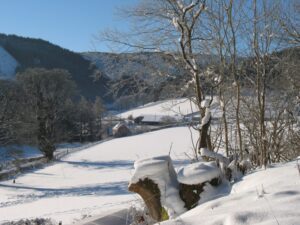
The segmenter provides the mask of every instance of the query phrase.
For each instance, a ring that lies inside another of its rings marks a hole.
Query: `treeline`
[[[52,159],[56,144],[64,142],[79,141],[93,141],[101,139],[101,118],[105,109],[99,96],[93,102],[89,101],[84,97],[78,98],[78,91],[75,82],[72,80],[69,72],[61,69],[53,69],[49,70],[42,68],[33,68],[17,74],[15,81],[4,80],[0,80],[0,146],[15,144],[25,144],[38,146],[48,159]]]

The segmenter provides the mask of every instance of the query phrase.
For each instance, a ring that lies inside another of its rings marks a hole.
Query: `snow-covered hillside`
[[[63,224],[70,224],[88,217],[100,218],[109,214],[113,217],[121,211],[124,218],[124,209],[128,214],[128,209],[132,206],[140,205],[142,201],[139,196],[128,191],[128,184],[134,172],[133,164],[135,160],[170,154],[177,172],[183,165],[187,165],[190,161],[188,156],[193,157],[192,142],[189,127],[176,127],[133,136],[109,140],[77,150],[58,161],[41,168],[16,177],[15,183],[11,180],[0,182],[0,224],[9,221],[26,218],[31,219],[39,217],[50,218]],[[300,220],[300,176],[297,166],[297,161],[274,165],[266,170],[253,171],[231,186],[226,183],[217,188],[208,185],[204,188],[206,192],[201,195],[199,206],[181,215],[176,219],[159,223],[167,225],[179,224],[190,225],[226,225],[257,224],[266,225],[277,224],[298,225]],[[170,116],[187,115],[197,110],[187,99],[178,99],[151,103],[118,115],[125,118],[131,115],[135,117],[142,115],[166,115]],[[216,114],[220,114],[216,100],[213,109]],[[195,141],[197,133],[192,130]],[[112,223],[105,223],[105,225],[120,225]]]
[[[135,136],[111,140],[75,153],[64,158],[60,161],[41,169],[27,173],[16,178],[16,184],[11,180],[0,182],[0,223],[9,220],[17,220],[23,218],[49,217],[57,221],[61,221],[65,224],[69,224],[88,215],[95,215],[105,213],[110,210],[127,208],[135,204],[140,201],[137,195],[128,192],[127,187],[133,171],[133,164],[136,159],[161,155],[168,155],[172,143],[171,156],[177,167],[187,163],[187,158],[184,152],[191,153],[191,143],[189,130],[185,127],[167,129]]]
[[[2,46],[0,46],[0,79],[10,79],[14,77],[16,69],[19,64]]]
[[[132,206],[139,204],[142,200],[136,195],[127,191],[128,183],[133,173],[133,162],[138,159],[163,155],[168,155],[171,147],[171,154],[176,170],[189,162],[185,153],[192,154],[190,134],[188,127],[177,127],[124,138],[110,140],[71,154],[54,163],[49,165],[44,168],[29,172],[16,178],[16,183],[10,180],[0,182],[0,224],[6,221],[38,217],[51,218],[64,224],[69,224],[87,217],[106,215],[119,210],[127,210]],[[297,168],[297,162],[293,161],[285,164],[277,164],[265,170],[254,171],[232,186],[231,193],[228,184],[215,189],[210,186],[205,187],[206,194],[200,198],[201,205],[181,215],[175,220],[159,223],[169,225],[177,224],[192,225],[224,225],[257,224],[268,225],[275,224],[298,225],[300,220],[300,175]],[[112,225],[110,222],[105,225]]]
[[[127,119],[130,115],[134,118],[145,115],[148,116],[152,115],[157,117],[164,116],[168,116],[178,118],[195,114],[198,115],[198,108],[190,99],[184,98],[179,98],[177,99],[173,99],[165,100],[149,103],[145,105],[138,107],[116,115],[116,116]],[[214,97],[211,107],[212,118],[220,118],[222,114],[221,110],[219,106],[219,101],[218,97]]]
[[[196,105],[192,103],[189,99],[183,98],[179,99],[175,99],[158,101],[158,102],[149,103],[143,106],[141,106],[117,115],[118,116],[122,118],[126,118],[129,116],[133,116],[134,118],[143,115],[148,115],[169,116],[174,116],[187,115],[198,111]]]

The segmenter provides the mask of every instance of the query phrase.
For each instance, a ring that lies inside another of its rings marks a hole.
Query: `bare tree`
[[[173,56],[174,62],[178,61],[183,62],[192,80],[195,97],[192,101],[197,105],[202,118],[201,123],[198,129],[199,133],[199,141],[198,150],[209,148],[210,141],[208,133],[211,121],[210,108],[210,101],[205,101],[206,91],[201,82],[201,77],[203,74],[201,68],[197,62],[197,58],[201,52],[201,46],[199,42],[209,40],[210,33],[202,22],[202,18],[206,9],[205,0],[188,1],[172,0],[162,1],[164,0],[157,0],[153,1],[145,0],[134,8],[124,10],[123,13],[128,17],[134,19],[135,24],[133,32],[128,36],[121,35],[117,32],[106,32],[102,34],[102,38],[112,43],[124,45],[131,49],[135,49],[153,51],[159,51]]]
[[[65,105],[67,100],[72,97],[75,89],[75,84],[70,79],[69,73],[66,71],[58,69],[49,70],[39,68],[29,69],[21,73],[17,74],[17,80],[26,95],[25,102],[30,113],[25,116],[29,119],[23,122],[26,127],[29,123],[34,132],[40,149],[50,161],[54,156],[53,154],[55,150],[55,144],[59,141],[61,132],[58,131],[61,129],[62,122],[65,118]],[[23,125],[23,131],[26,131]]]
[[[281,1],[281,4],[280,9],[281,7],[280,13],[272,17],[276,20],[278,20],[279,24],[282,29],[281,36],[286,42],[292,45],[299,45],[300,43],[300,5],[299,1],[295,0],[288,0],[284,1]]]

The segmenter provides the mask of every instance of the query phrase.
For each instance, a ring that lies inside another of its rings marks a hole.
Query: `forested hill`
[[[16,72],[21,72],[30,67],[42,67],[48,69],[59,68],[68,70],[76,84],[80,95],[92,100],[97,96],[101,97],[105,103],[115,103],[112,105],[122,108],[128,108],[154,101],[170,98],[182,97],[190,95],[189,90],[182,89],[187,83],[191,79],[184,65],[176,60],[172,56],[157,52],[148,52],[126,53],[119,54],[95,52],[76,53],[60,47],[44,40],[0,34],[0,79],[14,76]],[[268,66],[272,69],[271,83],[267,85],[272,89],[274,77],[280,75],[284,80],[293,73],[297,72],[299,57],[299,48],[288,49],[273,54]],[[252,62],[251,58],[240,58],[239,61],[243,62],[244,74],[241,78],[245,86],[249,80],[244,77],[252,78]],[[211,55],[199,55],[197,61],[203,70],[217,62],[217,56]],[[282,71],[282,64],[293,64],[296,68],[292,71]],[[210,79],[206,78],[203,82],[205,87],[209,88]],[[225,82],[232,83],[232,78],[228,76]]]
[[[99,96],[107,102],[111,100],[108,94],[108,89],[107,84],[109,79],[105,76],[101,76],[99,70],[79,54],[62,48],[47,41],[39,39],[27,38],[11,35],[0,34],[0,46],[16,60],[18,64],[15,72],[21,72],[28,68],[37,67],[42,67],[47,69],[60,68],[69,71],[77,86],[80,95],[82,95],[88,99],[93,99],[97,96]]]

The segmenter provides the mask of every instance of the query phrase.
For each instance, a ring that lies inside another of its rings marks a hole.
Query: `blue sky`
[[[62,47],[78,52],[87,51],[109,51],[105,44],[97,42],[95,46],[90,42],[93,40],[92,36],[107,28],[127,29],[128,24],[120,19],[116,14],[116,7],[120,7],[133,4],[139,0],[0,0],[0,33],[21,35],[20,36],[39,38],[47,40]]]

